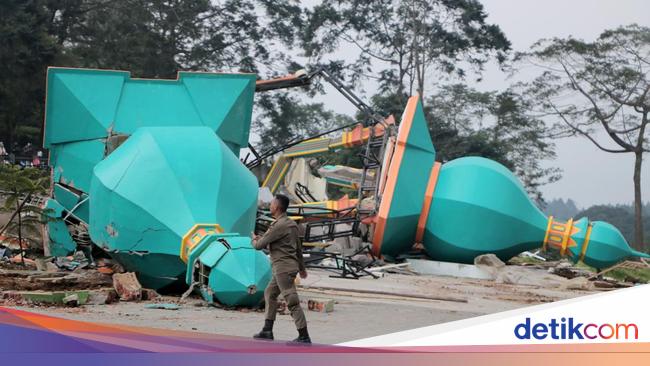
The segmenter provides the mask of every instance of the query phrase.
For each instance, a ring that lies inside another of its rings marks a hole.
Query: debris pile
[[[119,265],[106,258],[100,258],[96,263],[89,261],[80,251],[69,257],[44,257],[32,259],[24,257],[24,266],[17,256],[12,256],[9,248],[3,246],[0,250],[0,255],[3,259],[0,263],[0,303],[6,305],[37,304],[61,306],[71,306],[108,304],[118,301],[129,301],[152,300],[160,296],[156,291],[142,287],[138,281],[134,273],[117,273],[123,271]]]

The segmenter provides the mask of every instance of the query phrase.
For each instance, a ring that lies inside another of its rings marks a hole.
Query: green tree
[[[467,67],[480,72],[485,63],[494,56],[501,62],[505,60],[510,44],[498,26],[486,22],[487,15],[478,0],[388,0],[372,1],[350,0],[324,0],[307,12],[306,28],[302,40],[305,55],[314,63],[325,62],[326,57],[342,48],[357,50],[358,58],[352,63],[337,60],[330,62],[338,68],[347,68],[352,82],[365,77],[379,81],[382,91],[394,91],[399,96],[417,92],[424,96],[425,86],[430,87],[433,73],[440,71],[465,76]]]
[[[571,218],[576,218],[579,211],[575,202],[570,198],[565,201],[564,199],[560,198],[550,200],[545,206],[544,209],[544,213],[547,215],[551,215],[558,219],[566,221]]]
[[[44,2],[40,0],[13,0],[0,2],[0,72],[1,76],[0,81],[0,138],[9,152],[15,151],[16,146],[21,146],[29,142],[39,145],[44,103],[45,72],[48,65],[54,62],[59,49],[54,39],[48,34],[49,26],[49,19],[44,7]]]
[[[13,0],[0,2],[0,70],[3,76],[0,80],[0,137],[9,151],[29,143],[40,146],[45,90],[46,66],[84,67],[131,70],[135,77],[156,77],[173,78],[179,70],[268,72],[288,63],[287,51],[291,48],[303,20],[302,8],[296,0],[226,0],[217,2],[205,0]]]
[[[271,92],[261,94],[258,98],[258,105],[260,109],[260,113],[256,119],[254,129],[260,137],[261,150],[280,146],[306,138],[340,127],[354,123],[352,118],[329,110],[321,103],[302,103],[296,96],[289,92]]]
[[[633,154],[635,159],[633,179],[635,214],[635,231],[634,244],[637,249],[644,250],[644,232],[643,225],[641,172],[644,153],[650,152],[650,28],[636,25],[630,25],[612,30],[605,30],[593,43],[572,38],[541,40],[532,46],[530,52],[518,56],[524,62],[530,62],[543,69],[542,74],[526,86],[531,101],[535,102],[541,112],[554,119],[555,137],[578,136],[586,138],[604,152]]]
[[[43,173],[43,171],[33,168],[26,168],[22,169],[14,165],[0,164],[0,186],[5,201],[2,210],[13,213],[9,221],[2,229],[1,233],[8,232],[16,236],[20,245],[21,253],[21,259],[24,265],[24,259],[25,249],[23,245],[26,233],[38,235],[43,223],[45,210],[37,205],[32,203],[32,198],[47,194],[49,182],[49,176]]]
[[[100,6],[81,14],[81,24],[71,28],[67,35],[68,51],[77,60],[77,64],[87,67],[129,69],[136,77],[173,78],[179,70],[193,70],[204,71],[211,70],[256,72],[285,59],[284,49],[291,46],[297,28],[301,21],[301,8],[290,0],[275,1],[255,0],[228,0],[216,2],[205,0],[123,0],[111,2],[110,6]]]
[[[436,148],[438,160],[446,161],[465,156],[480,156],[497,161],[509,168],[522,180],[530,195],[539,202],[543,201],[539,188],[543,185],[558,180],[560,175],[559,169],[542,167],[542,161],[555,158],[554,145],[548,142],[545,124],[529,112],[530,103],[511,90],[500,92],[480,92],[462,84],[444,85],[427,98],[424,104],[424,109],[432,139]],[[405,96],[400,97],[394,94],[384,94],[373,97],[373,106],[383,114],[401,115],[403,108],[400,102]]]

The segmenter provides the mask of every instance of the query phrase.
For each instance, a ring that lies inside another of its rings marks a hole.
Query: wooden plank
[[[359,293],[363,294],[392,296],[399,297],[407,299],[420,299],[429,300],[446,301],[468,303],[467,299],[454,297],[440,296],[435,296],[415,294],[397,292],[381,291],[377,291],[361,289],[350,289],[340,288],[325,286],[298,286],[305,290],[309,290],[316,289],[314,290],[335,291],[345,293],[355,294]]]

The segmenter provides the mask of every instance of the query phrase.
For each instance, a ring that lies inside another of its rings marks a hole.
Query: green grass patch
[[[533,257],[523,256],[516,256],[507,261],[509,262],[507,263],[514,264],[524,264],[522,263],[539,264],[544,263],[544,261],[537,259]]]
[[[613,278],[622,281],[642,283],[650,283],[650,268],[618,268],[604,274],[604,276]]]
[[[650,267],[646,268],[617,268],[612,270],[605,273],[604,274],[605,277],[609,277],[617,280],[622,281],[641,283],[650,283]],[[575,267],[585,269],[595,273],[597,272],[595,268],[587,265],[582,262],[578,262],[578,263],[574,265]]]

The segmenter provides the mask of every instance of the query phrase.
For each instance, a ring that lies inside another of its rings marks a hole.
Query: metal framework
[[[329,275],[333,278],[358,279],[364,276],[370,276],[374,278],[378,278],[380,277],[367,269],[376,262],[377,258],[372,253],[369,246],[365,246],[360,249],[351,255],[342,255],[338,253],[307,251],[310,256],[309,258],[305,258],[305,266],[309,268],[315,268],[328,270],[336,273],[336,275]],[[355,255],[364,254],[369,255],[372,260],[364,264],[359,261],[352,259]],[[325,259],[332,259],[335,265],[334,267],[330,266],[324,266],[318,263]]]
[[[381,174],[383,159],[389,138],[395,134],[395,127],[393,122],[377,113],[340,80],[322,67],[310,72],[301,70],[291,75],[279,78],[267,80],[260,80],[256,82],[256,93],[289,88],[310,86],[315,77],[321,77],[330,84],[359,110],[363,114],[362,126],[367,127],[381,125],[385,128],[381,134],[373,128],[368,128],[369,138],[362,144],[360,155],[363,170],[358,189],[358,199],[356,207],[339,211],[320,208],[316,209],[307,207],[289,207],[290,216],[300,216],[307,219],[304,235],[305,242],[313,242],[357,235],[359,231],[359,225],[362,218],[376,214],[379,204]],[[280,152],[284,152],[300,144],[359,124],[355,123],[335,129],[298,141],[293,141],[283,146],[275,147],[261,153],[249,146],[251,151],[244,160],[244,164],[250,169],[257,167],[266,159]],[[347,277],[351,273],[356,273],[360,270],[348,259],[339,259],[341,264],[339,269],[343,273],[342,277]],[[362,209],[362,199],[375,196],[375,203],[370,209]],[[304,201],[310,196],[308,190],[298,187],[299,198]],[[267,225],[263,217],[259,217],[256,229],[262,231]],[[248,161],[251,154],[255,157],[252,161]],[[346,225],[344,230],[339,225]]]

